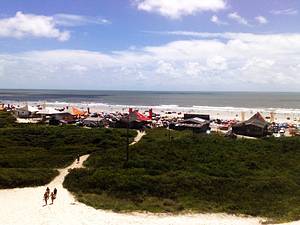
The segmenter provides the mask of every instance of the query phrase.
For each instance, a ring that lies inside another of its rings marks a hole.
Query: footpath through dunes
[[[134,139],[132,143],[129,144],[132,145],[133,145],[137,143],[141,140],[144,135],[146,135],[146,133],[144,130],[143,132],[139,131],[138,130],[137,135]]]
[[[163,214],[141,213],[136,213],[124,214],[101,210],[97,210],[76,201],[74,197],[62,185],[64,179],[67,174],[69,169],[82,167],[84,162],[89,156],[85,155],[80,158],[80,163],[75,162],[68,167],[59,171],[60,173],[52,182],[47,185],[33,188],[20,188],[0,190],[0,201],[1,205],[0,214],[0,224],[11,225],[71,225],[118,225],[122,224],[135,225],[180,225],[184,224],[203,225],[256,225],[261,224],[262,218],[246,217],[241,217],[224,214],[191,214],[179,215]],[[54,188],[58,188],[57,198],[53,205],[44,206],[43,197],[46,187],[50,187],[51,192]],[[132,144],[137,143],[143,137],[144,133],[139,132]]]

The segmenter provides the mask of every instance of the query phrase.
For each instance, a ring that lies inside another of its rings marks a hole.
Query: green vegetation
[[[0,128],[11,126],[13,126],[15,122],[15,118],[11,115],[11,113],[3,111],[0,111]]]
[[[65,167],[73,162],[77,154],[83,155],[88,153],[105,151],[106,148],[124,146],[126,142],[126,131],[115,129],[89,129],[79,128],[72,126],[55,127],[43,125],[21,125],[13,124],[13,117],[8,113],[4,112],[0,112],[0,118],[4,120],[0,124],[5,124],[0,130],[0,188],[8,188],[30,186],[43,185],[51,181],[58,173],[55,169]],[[130,131],[130,136],[132,137],[136,134]],[[123,153],[125,158],[125,149]]]
[[[93,153],[86,163],[87,168],[72,170],[65,180],[64,185],[71,191],[76,193],[79,200],[96,208],[111,209],[118,211],[129,211],[176,212],[190,211],[199,212],[223,212],[266,217],[278,221],[300,220],[300,138],[283,138],[277,139],[273,138],[257,140],[242,139],[234,140],[215,135],[193,135],[188,132],[171,132],[172,139],[169,143],[168,131],[163,129],[147,130],[147,135],[137,144],[130,147],[130,161],[124,168],[123,159],[124,149],[116,147]]]
[[[0,188],[10,188],[19,187],[38,186],[43,185],[50,182],[54,177],[58,175],[58,171],[40,168],[0,168]]]

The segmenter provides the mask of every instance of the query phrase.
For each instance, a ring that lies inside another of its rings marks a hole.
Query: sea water
[[[39,101],[54,102],[81,103],[99,103],[113,105],[143,105],[147,106],[160,105],[175,105],[181,107],[203,106],[226,107],[267,108],[275,108],[300,109],[300,93],[278,92],[204,92],[178,92],[174,91],[170,92],[156,91],[103,91],[81,90],[19,90],[21,89],[8,90],[0,89],[0,101],[5,102],[9,101],[18,102],[35,102]]]
[[[128,107],[133,107],[144,110],[150,107],[160,111],[173,111],[203,113],[213,114],[216,117],[221,116],[228,118],[235,118],[240,119],[240,113],[243,112],[247,118],[257,111],[264,113],[267,117],[270,112],[274,112],[285,120],[288,116],[293,121],[300,120],[300,92],[193,92],[171,91],[111,91],[105,90],[101,91],[97,90],[42,90],[0,89],[0,102],[9,103],[13,103],[23,105],[27,103],[33,104],[36,103],[42,104],[46,103],[51,106],[55,106],[76,105],[82,108],[88,107],[102,109],[106,111],[121,110],[119,109],[127,110]]]

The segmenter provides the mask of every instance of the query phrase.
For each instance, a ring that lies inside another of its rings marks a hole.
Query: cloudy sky
[[[300,0],[95,0],[2,0],[0,4],[0,88],[27,88],[115,90],[170,90],[205,91],[209,90],[230,91],[300,91]]]

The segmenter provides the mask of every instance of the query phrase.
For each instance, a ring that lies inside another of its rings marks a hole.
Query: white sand
[[[62,187],[62,183],[70,168],[75,168],[82,167],[83,161],[87,159],[89,155],[81,156],[81,160],[79,164],[74,163],[70,166],[64,169],[60,170],[60,175],[55,178],[51,183],[45,186],[32,188],[21,188],[2,190],[0,192],[0,224],[3,225],[99,225],[121,225],[125,224],[134,225],[181,225],[185,224],[194,225],[255,225],[260,224],[261,218],[245,217],[240,217],[224,214],[204,214],[182,215],[175,216],[173,215],[162,215],[142,213],[121,214],[102,210],[97,210],[76,201],[72,195],[67,190]],[[56,187],[58,190],[57,198],[53,205],[44,206],[43,195],[47,186],[52,190]],[[139,133],[134,142],[138,142],[145,133]],[[300,224],[300,223],[292,223],[295,224]]]
[[[130,105],[112,105],[100,103],[78,103],[56,102],[26,102],[31,106],[41,105],[45,105],[48,107],[53,107],[62,108],[68,106],[75,106],[83,110],[87,111],[89,107],[91,112],[104,112],[108,113],[117,111],[123,113],[128,112],[128,108],[138,109],[141,113],[152,108],[154,113],[158,113],[163,115],[167,112],[178,112],[173,116],[178,116],[177,113],[186,113],[209,114],[212,119],[219,119],[230,120],[234,119],[242,121],[249,118],[258,111],[265,117],[272,117],[271,114],[273,115],[274,119],[268,119],[269,122],[274,122],[281,123],[285,122],[289,123],[300,124],[300,109],[294,108],[269,108],[257,107],[253,108],[241,107],[235,107],[227,106],[229,107],[207,106],[197,106],[183,107],[176,105],[156,105],[150,106],[142,105],[138,106]],[[6,102],[15,105],[25,105],[25,102]]]
[[[145,131],[142,132],[138,131],[137,135],[134,139],[132,143],[129,145],[133,145],[137,143],[141,140],[144,135],[146,135]]]

